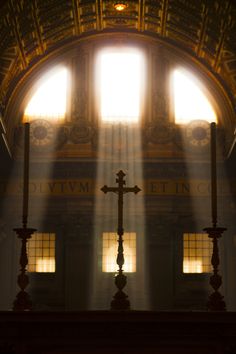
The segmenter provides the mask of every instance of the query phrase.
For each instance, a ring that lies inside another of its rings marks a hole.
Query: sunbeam
[[[123,170],[125,173],[126,186],[138,185],[143,190],[143,178],[140,127],[127,124],[103,124],[100,128],[99,150],[98,159],[96,188],[97,192],[104,184],[115,186],[116,174],[119,170]],[[115,235],[117,228],[117,196],[113,193],[109,193],[105,195],[99,191],[96,198],[94,236],[95,240],[93,290],[91,308],[96,309],[105,309],[109,308],[112,297],[115,293],[114,278],[115,273],[118,268],[116,262],[118,243]],[[124,269],[128,277],[127,285],[124,290],[128,295],[130,300],[132,309],[147,309],[147,293],[145,283],[147,279],[147,275],[145,271],[145,217],[143,195],[141,191],[140,195],[135,195],[131,193],[124,195],[124,254],[125,260]],[[104,249],[104,235],[108,234],[113,235],[113,242],[105,241],[108,248]],[[104,251],[114,259],[109,259],[109,269],[107,269],[106,258]]]

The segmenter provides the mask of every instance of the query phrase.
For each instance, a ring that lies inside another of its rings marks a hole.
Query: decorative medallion
[[[173,126],[168,122],[164,121],[164,122],[159,120],[159,121],[152,124],[146,129],[146,142],[148,142],[156,144],[163,144],[171,142],[173,137]]]
[[[91,126],[89,124],[87,120],[82,120],[83,119],[80,120],[72,126],[70,134],[70,140],[75,144],[86,143],[90,142],[93,136],[93,130]]]
[[[203,148],[207,146],[209,144],[210,140],[210,125],[207,121],[203,120],[192,120],[186,127],[186,138],[188,143],[191,147],[198,148]]]
[[[54,129],[52,125],[49,121],[41,119],[38,119],[31,122],[30,127],[30,134],[31,142],[34,147],[47,147],[53,144],[55,139],[55,133]]]

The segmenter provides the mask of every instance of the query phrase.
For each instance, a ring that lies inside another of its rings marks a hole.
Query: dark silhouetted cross
[[[117,174],[118,178],[116,179],[116,183],[118,183],[118,187],[109,187],[105,185],[100,189],[105,193],[112,192],[118,194],[118,226],[117,230],[118,238],[118,253],[116,262],[119,267],[117,276],[115,278],[115,283],[118,289],[117,293],[114,296],[114,298],[111,303],[111,308],[115,310],[126,310],[130,308],[130,304],[127,295],[121,290],[125,287],[127,280],[126,282],[126,277],[123,273],[123,269],[122,269],[124,262],[123,236],[124,232],[123,223],[123,195],[130,192],[137,194],[141,189],[136,185],[133,187],[125,187],[125,183],[124,178],[125,174],[121,169]]]

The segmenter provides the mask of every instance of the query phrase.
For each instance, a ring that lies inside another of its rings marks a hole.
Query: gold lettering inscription
[[[32,179],[29,184],[29,192],[31,196],[71,196],[71,197],[80,195],[91,196],[100,192],[99,188],[95,191],[95,182],[91,179],[60,180],[34,180]],[[192,197],[196,196],[201,197],[209,196],[211,191],[210,182],[207,180],[193,180],[189,181],[183,180],[146,180],[142,191],[144,194],[152,196],[159,195],[187,197]],[[0,181],[0,195],[6,194],[9,195],[18,195],[22,194],[22,182],[15,180],[7,184],[5,181]],[[230,187],[226,181],[219,181],[218,186],[218,192],[219,196],[230,195],[231,193],[236,194],[236,184],[234,180]]]

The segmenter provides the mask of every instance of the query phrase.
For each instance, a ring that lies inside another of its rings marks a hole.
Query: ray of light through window
[[[66,110],[67,88],[68,74],[68,70],[65,68],[61,68],[52,74],[47,75],[47,78],[41,82],[38,88],[29,102],[25,110],[24,119],[25,121],[29,121],[36,118],[49,118],[56,121],[64,118]]]
[[[206,96],[190,76],[181,70],[175,70],[173,74],[174,101],[175,119],[175,124],[184,124],[189,122],[193,120],[204,120],[208,122],[217,122],[216,114],[212,106]]]
[[[100,94],[100,107],[102,120],[108,122],[138,122],[140,116],[141,94],[141,86],[143,70],[142,53],[129,51],[125,52],[106,52],[101,53],[100,58],[99,74],[100,80],[99,88]]]
[[[126,187],[136,185],[143,190],[143,174],[141,128],[140,112],[142,108],[141,100],[145,89],[145,57],[142,52],[133,48],[127,48],[126,55],[122,47],[119,55],[116,47],[115,61],[111,60],[109,68],[104,59],[103,65],[108,67],[105,77],[110,84],[106,88],[101,107],[101,98],[102,90],[98,91],[98,102],[102,120],[99,130],[96,187],[97,192],[95,201],[94,236],[94,269],[92,283],[91,309],[106,309],[115,293],[114,274],[118,269],[116,262],[118,248],[117,235],[114,235],[114,247],[107,242],[106,257],[103,251],[103,234],[108,230],[117,230],[117,197],[116,193],[102,193],[100,189],[105,184],[112,186],[116,185],[117,172],[122,169],[125,174]],[[134,309],[148,309],[148,299],[146,282],[147,276],[145,265],[145,218],[143,193],[141,191],[137,196],[132,193],[124,194],[124,232],[131,230],[136,234],[136,239],[131,241],[127,248],[124,240],[125,256],[124,268],[128,278],[127,284],[124,290],[128,295]],[[102,85],[106,86],[105,82],[101,83],[101,56],[98,57],[96,86],[97,91]],[[102,50],[101,54],[109,61],[111,57],[104,54],[114,53],[113,48]],[[126,77],[133,78],[134,87],[132,88],[131,83],[127,83]],[[109,90],[110,85],[115,94],[112,99]],[[136,260],[133,246],[134,242],[137,246]],[[107,97],[109,105],[105,108],[105,96]],[[131,65],[134,60],[136,64]]]

